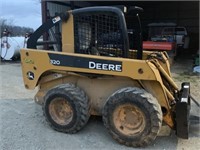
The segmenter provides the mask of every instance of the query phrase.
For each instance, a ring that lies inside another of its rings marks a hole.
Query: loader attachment
[[[189,124],[190,106],[190,95],[189,97],[190,91],[190,84],[188,82],[184,82],[183,84],[182,82],[182,88],[180,92],[179,99],[179,100],[176,105],[176,132],[177,136],[184,139],[188,139],[189,135]]]

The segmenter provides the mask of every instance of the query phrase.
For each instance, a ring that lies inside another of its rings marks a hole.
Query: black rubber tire
[[[137,147],[143,147],[148,145],[153,141],[154,141],[158,134],[160,130],[162,123],[162,113],[161,108],[159,104],[156,99],[150,94],[144,90],[136,87],[128,87],[119,90],[112,94],[108,99],[103,109],[102,115],[104,124],[113,138],[114,139],[121,144],[128,146]],[[145,117],[144,117],[145,122],[146,122],[143,129],[139,133],[131,135],[126,135],[119,131],[114,123],[113,115],[115,110],[124,104],[130,104],[139,108],[143,113]]]
[[[44,98],[43,111],[46,119],[52,128],[58,131],[68,133],[75,133],[82,129],[86,124],[89,119],[90,115],[89,111],[90,107],[89,100],[87,96],[84,91],[77,87],[73,84],[64,84],[57,86],[52,89],[48,91]],[[59,124],[54,121],[51,116],[49,110],[49,106],[53,99],[60,97],[62,98],[69,103],[73,111],[73,115],[72,119],[68,124],[64,125]]]

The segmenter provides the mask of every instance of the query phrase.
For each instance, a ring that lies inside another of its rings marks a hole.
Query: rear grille
[[[119,17],[114,13],[108,13],[102,12],[104,13],[93,12],[95,13],[88,13],[78,14],[74,15],[74,39],[75,51],[76,53],[89,54],[94,54],[97,52],[101,55],[105,56],[122,57],[123,47],[123,40],[122,31],[120,27]]]

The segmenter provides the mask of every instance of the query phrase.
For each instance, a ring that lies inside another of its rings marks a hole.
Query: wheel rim
[[[144,129],[146,124],[145,117],[144,113],[136,106],[132,104],[124,104],[119,106],[114,110],[113,117],[113,121],[116,128],[119,132],[125,135],[129,135],[129,136],[141,133]]]
[[[72,120],[73,116],[73,111],[71,106],[68,101],[67,101],[63,98],[54,98],[56,99],[52,100],[49,106],[49,111],[50,115],[54,122],[55,122],[60,125],[65,125],[69,124]]]

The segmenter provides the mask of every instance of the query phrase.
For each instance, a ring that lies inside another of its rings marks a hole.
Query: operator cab
[[[104,7],[93,7],[83,8],[71,11],[70,15],[69,12],[62,13],[50,20],[45,23],[34,32],[29,39],[27,44],[27,48],[36,49],[37,41],[41,35],[45,32],[49,32],[52,27],[57,26],[61,22],[67,22],[71,14],[73,17],[74,41],[74,53],[88,54],[105,56],[114,57],[133,58],[129,53],[129,40],[126,22],[123,11],[116,7],[102,6]],[[138,49],[137,54],[137,59],[142,59],[142,38],[141,25],[139,17],[139,13],[144,9],[134,6],[136,7],[130,7],[127,13],[129,15],[136,15],[138,19],[138,23],[140,27],[138,33],[137,38],[139,38],[137,49]],[[65,41],[62,39],[53,38],[55,41],[44,41],[39,43],[48,44],[62,44],[67,41]],[[56,51],[62,51],[61,49]]]

